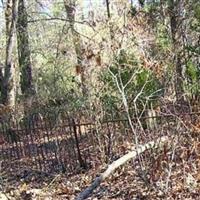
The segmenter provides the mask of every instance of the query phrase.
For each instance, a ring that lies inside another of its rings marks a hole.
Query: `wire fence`
[[[95,166],[93,164],[100,164],[104,158],[108,162],[117,159],[119,155],[126,153],[128,149],[134,145],[134,135],[128,119],[116,119],[112,118],[97,122],[93,120],[87,119],[82,120],[70,117],[66,112],[60,112],[59,114],[53,113],[46,113],[44,116],[38,113],[22,119],[15,119],[14,117],[8,120],[1,120],[0,125],[0,155],[1,167],[2,169],[7,168],[18,170],[22,169],[37,170],[47,172],[61,172],[72,173]],[[188,113],[180,115],[163,115],[131,119],[134,129],[138,136],[139,142],[146,142],[164,135],[186,133],[200,132],[198,128],[200,113]]]

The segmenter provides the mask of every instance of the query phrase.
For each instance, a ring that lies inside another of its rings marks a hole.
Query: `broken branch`
[[[137,157],[140,154],[147,150],[152,148],[157,149],[155,148],[160,148],[165,144],[166,144],[169,139],[167,136],[163,136],[155,141],[152,141],[147,143],[143,145],[139,145],[137,149],[135,147],[134,150],[126,154],[109,165],[105,172],[104,172],[94,180],[92,184],[79,194],[76,200],[83,200],[89,197],[96,188],[108,177],[118,168],[122,165],[123,165],[130,160]]]

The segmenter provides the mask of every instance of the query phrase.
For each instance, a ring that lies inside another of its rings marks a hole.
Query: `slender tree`
[[[1,99],[2,92],[3,86],[3,64],[0,63],[0,101]],[[1,104],[1,100],[0,102]]]
[[[174,54],[173,58],[174,58],[175,69],[176,73],[176,80],[175,84],[176,94],[177,101],[182,102],[184,101],[183,95],[184,95],[183,81],[184,79],[182,74],[183,68],[182,70],[183,62],[182,55],[183,49],[182,40],[182,34],[184,34],[184,32],[182,30],[183,19],[181,19],[181,17],[183,10],[183,2],[182,0],[178,1],[174,0],[169,0],[168,3],[169,3],[170,21],[171,36],[172,42],[172,47]]]
[[[34,89],[32,78],[32,72],[31,55],[29,41],[28,27],[27,14],[25,4],[25,0],[19,0],[18,7],[17,29],[17,38],[18,50],[18,54],[19,66],[21,74],[20,79],[20,84],[22,93],[27,101],[28,100],[33,96],[35,90]]]
[[[107,15],[109,19],[111,18],[110,7],[110,1],[108,0],[106,0],[106,5],[107,11]]]
[[[5,66],[4,75],[2,83],[2,103],[9,106],[13,107],[15,104],[15,90],[16,86],[15,79],[15,66],[13,58],[13,54],[15,38],[15,31],[17,12],[17,0],[7,0],[5,13],[6,27],[6,53]]]
[[[81,43],[82,43],[80,35],[75,29],[74,25],[75,21],[75,0],[64,0],[64,4],[66,12],[67,18],[68,18],[71,31],[73,39],[73,43],[74,45],[77,58],[77,65],[79,69],[77,70],[80,72],[81,80],[82,93],[85,95],[88,93],[85,81],[86,81],[86,73],[85,68],[83,64],[83,57],[81,49]]]
[[[111,20],[111,16],[110,5],[110,0],[106,0],[106,3],[107,15],[109,22]],[[111,23],[109,26],[110,32],[110,37],[112,41],[114,38],[114,33],[113,28]]]

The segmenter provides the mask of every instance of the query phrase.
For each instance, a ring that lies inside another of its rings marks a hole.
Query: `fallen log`
[[[165,144],[166,144],[169,139],[167,136],[163,136],[155,141],[152,141],[147,143],[143,145],[139,145],[137,149],[135,148],[130,152],[126,154],[109,165],[105,172],[104,172],[93,181],[93,183],[78,195],[75,200],[83,200],[89,197],[96,188],[108,177],[118,168],[122,165],[123,165],[130,160],[137,157],[140,154],[147,150],[152,148],[157,149],[155,148],[160,148]]]

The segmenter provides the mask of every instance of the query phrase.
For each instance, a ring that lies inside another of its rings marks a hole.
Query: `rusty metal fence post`
[[[75,121],[73,117],[71,121],[74,133],[75,142],[77,150],[78,160],[81,168],[85,169],[87,168],[87,164],[86,163],[83,159],[81,153],[79,142],[77,131],[77,126]]]

